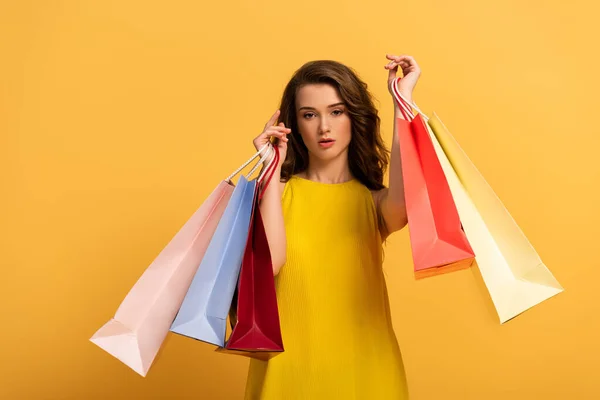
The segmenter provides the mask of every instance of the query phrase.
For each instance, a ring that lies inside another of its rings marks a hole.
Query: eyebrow
[[[345,103],[343,102],[337,102],[339,103],[332,104],[327,107],[328,108],[330,108],[341,105],[345,105]],[[305,109],[310,110],[316,110],[315,108],[306,106],[305,106],[298,108],[298,111]]]

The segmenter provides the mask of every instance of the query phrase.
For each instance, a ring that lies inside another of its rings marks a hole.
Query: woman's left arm
[[[378,211],[385,226],[385,236],[401,229],[407,224],[406,208],[404,194],[404,186],[397,128],[397,118],[405,119],[398,106],[394,98],[392,96],[394,107],[394,121],[388,187],[380,191],[377,196]],[[408,101],[412,102],[412,94],[421,73],[420,68],[413,57],[405,55],[397,56],[389,54],[385,56],[391,61],[384,67],[389,70],[388,81],[388,89],[390,89],[390,85],[395,78],[398,67],[402,68],[403,76],[399,83],[399,88],[400,92]]]

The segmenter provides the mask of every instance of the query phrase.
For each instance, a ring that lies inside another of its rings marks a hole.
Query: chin
[[[340,156],[347,155],[348,147],[346,147],[339,149],[333,148],[325,150],[318,148],[314,151],[312,151],[313,156],[319,159],[324,161],[333,160],[339,158]]]

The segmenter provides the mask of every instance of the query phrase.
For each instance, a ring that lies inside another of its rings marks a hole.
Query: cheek
[[[299,132],[300,135],[305,142],[309,141],[309,139],[316,136],[317,132],[315,126],[308,121],[306,120],[298,120],[297,123],[298,128]]]
[[[340,126],[338,127],[338,131],[343,138],[348,142],[350,142],[352,129],[351,120],[347,117],[340,121]]]

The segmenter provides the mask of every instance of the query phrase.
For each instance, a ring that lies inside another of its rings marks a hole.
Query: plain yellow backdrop
[[[311,59],[335,59],[355,68],[377,98],[385,141],[391,143],[393,106],[386,88],[385,52],[414,55],[424,71],[413,98],[426,113],[437,112],[497,192],[565,291],[501,326],[476,269],[417,281],[413,277],[407,230],[394,235],[387,246],[385,263],[395,324],[413,399],[600,399],[600,322],[600,264],[598,255],[600,179],[598,116],[598,7],[594,1],[412,1],[329,2],[226,1],[2,1],[0,5],[0,78],[1,262],[0,399],[237,399],[242,397],[248,360],[214,353],[211,346],[170,334],[146,379],[141,377],[87,340],[114,313],[124,296],[156,255],[216,185],[254,152],[251,142],[278,105],[282,89],[295,69]]]

